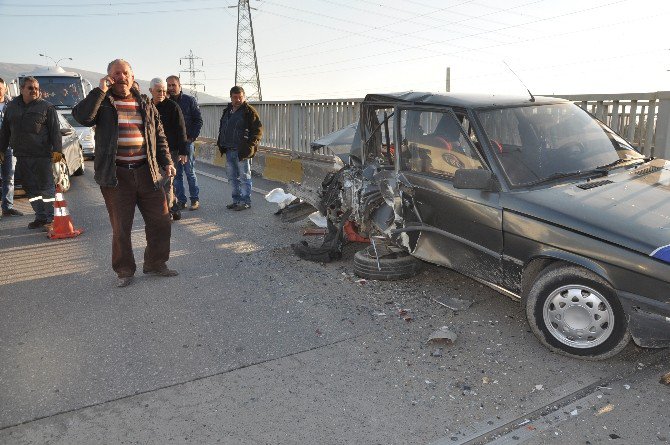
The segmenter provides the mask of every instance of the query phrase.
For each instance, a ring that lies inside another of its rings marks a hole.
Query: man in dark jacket
[[[199,207],[199,188],[194,169],[194,142],[198,137],[203,124],[203,120],[196,100],[194,97],[184,94],[181,87],[180,81],[178,76],[173,75],[166,78],[169,97],[180,106],[186,126],[188,145],[187,143],[188,156],[186,162],[177,164],[177,173],[174,181],[175,191],[181,208],[185,208],[187,199],[185,193],[183,181],[183,177],[185,174],[188,184],[190,197],[191,201],[190,210],[197,210]]]
[[[22,183],[35,214],[35,220],[27,225],[31,229],[45,226],[53,220],[54,211],[53,206],[55,191],[52,167],[52,162],[59,162],[62,158],[62,139],[57,113],[52,105],[40,97],[39,81],[32,77],[23,77],[20,84],[21,95],[13,99],[6,107],[0,132],[0,153],[4,154],[10,145],[17,159],[17,170],[21,177]]]
[[[158,111],[150,102],[143,99],[138,91],[132,87],[134,76],[131,66],[124,59],[116,59],[109,64],[107,70],[108,75],[100,79],[99,87],[94,88],[73,110],[73,117],[84,126],[96,126],[95,138],[96,148],[94,180],[99,184],[108,211],[113,233],[112,242],[112,267],[119,277],[118,286],[123,287],[131,284],[136,268],[131,241],[132,224],[136,205],[140,210],[145,222],[145,233],[147,244],[144,254],[143,273],[168,277],[178,275],[176,271],[169,269],[166,264],[170,253],[171,224],[165,194],[161,184],[163,171],[166,176],[173,176],[175,172]]]
[[[217,144],[222,155],[225,153],[227,175],[232,187],[232,202],[225,207],[229,209],[240,211],[251,207],[251,190],[252,186],[251,171],[251,159],[255,154],[262,135],[262,124],[257,112],[246,100],[244,89],[239,86],[234,86],[230,91],[231,102],[224,110],[220,122]]]
[[[188,161],[187,137],[184,119],[180,108],[178,104],[167,97],[167,87],[165,81],[160,78],[155,78],[151,80],[149,90],[151,94],[153,103],[159,112],[169,147],[172,160],[175,165],[183,164]],[[181,217],[181,209],[175,195],[173,185],[173,179],[171,176],[165,183],[168,204],[173,220],[179,220]]]

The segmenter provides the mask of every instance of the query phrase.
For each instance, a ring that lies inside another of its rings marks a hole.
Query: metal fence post
[[[659,157],[666,159],[670,156],[670,91],[665,91],[661,92],[658,92],[659,106],[656,121],[656,128],[653,155]]]

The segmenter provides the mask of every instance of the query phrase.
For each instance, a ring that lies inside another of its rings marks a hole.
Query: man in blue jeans
[[[177,205],[183,210],[186,206],[187,199],[183,182],[183,177],[185,173],[188,184],[191,203],[189,210],[197,210],[199,207],[199,189],[196,175],[194,169],[194,142],[199,135],[203,122],[197,102],[194,97],[184,94],[181,87],[180,81],[178,76],[172,75],[166,78],[168,93],[171,99],[177,103],[180,107],[184,118],[187,134],[187,143],[188,157],[185,163],[178,163],[176,168],[177,172],[174,181],[175,193],[177,197]]]
[[[229,209],[238,211],[249,209],[251,205],[251,190],[252,186],[251,173],[251,159],[255,154],[262,135],[262,125],[257,111],[247,102],[243,88],[235,85],[230,91],[231,101],[223,112],[220,123],[217,145],[222,155],[226,154],[226,169],[228,178],[232,187],[232,202],[225,207]]]
[[[1,201],[2,216],[22,216],[23,213],[13,208],[14,186],[14,176],[16,163],[16,159],[13,155],[12,147],[8,147],[4,154],[4,160],[0,167],[0,178],[2,181],[2,203]],[[7,89],[4,79],[0,78],[0,127],[2,124],[2,119],[6,106],[9,102],[9,97],[6,95]]]

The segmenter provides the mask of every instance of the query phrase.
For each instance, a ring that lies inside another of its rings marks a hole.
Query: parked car
[[[69,109],[61,113],[63,116],[72,127],[74,128],[78,135],[85,159],[93,159],[95,155],[95,127],[87,127],[83,126],[74,119]]]
[[[63,147],[63,159],[59,163],[53,164],[54,178],[55,184],[60,184],[63,191],[68,191],[70,187],[70,175],[77,176],[84,174],[85,168],[83,149],[77,133],[74,128],[65,118],[62,114],[58,113]]]
[[[670,161],[643,156],[612,130],[570,101],[545,97],[511,97],[412,93],[368,95],[362,104],[359,125],[344,167],[326,176],[317,195],[308,188],[295,188],[291,192],[314,205],[328,218],[330,231],[323,246],[293,245],[301,257],[326,251],[335,259],[344,239],[345,226],[355,227],[360,235],[377,241],[374,247],[355,254],[354,271],[363,277],[390,278],[405,276],[416,271],[417,259],[451,268],[521,302],[531,328],[539,341],[553,351],[580,358],[603,359],[617,354],[632,340],[642,347],[665,347],[670,345]]]
[[[85,170],[83,151],[79,138],[75,130],[59,112],[58,114],[60,128],[60,132],[62,137],[63,159],[58,163],[53,164],[53,169],[54,183],[59,184],[64,192],[68,191],[71,185],[70,180],[71,175],[76,176],[83,175]],[[15,176],[15,187],[21,190],[21,179],[18,170]]]

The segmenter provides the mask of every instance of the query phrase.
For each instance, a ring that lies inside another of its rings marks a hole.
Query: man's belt
[[[137,169],[146,165],[148,163],[145,161],[142,162],[129,164],[123,164],[119,163],[115,166],[120,167],[125,169],[132,170]]]

